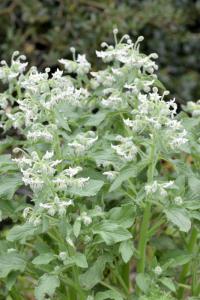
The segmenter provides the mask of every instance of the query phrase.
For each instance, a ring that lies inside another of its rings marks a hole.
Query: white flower
[[[71,147],[76,155],[80,155],[84,154],[84,152],[90,149],[94,143],[98,140],[98,135],[97,137],[93,131],[86,131],[88,132],[78,134],[75,138],[75,139],[72,143],[68,143],[68,146]]]
[[[188,139],[186,138],[187,134],[186,130],[184,129],[183,131],[178,133],[177,136],[176,136],[171,139],[173,140],[169,142],[170,145],[172,149],[177,149],[182,145],[186,143],[187,143]]]
[[[74,185],[80,188],[83,188],[85,184],[89,181],[90,177],[86,177],[88,178],[78,178],[74,181]]]
[[[63,251],[64,252],[60,252],[59,255],[59,259],[63,261],[66,260],[67,256],[67,253]]]
[[[147,194],[155,193],[158,189],[158,182],[156,181],[152,182],[154,183],[145,186],[145,190]]]
[[[163,183],[162,186],[163,188],[167,189],[172,187],[174,183],[174,181],[168,181],[170,182]]]
[[[171,181],[163,183],[159,183],[155,180],[152,184],[148,184],[145,186],[145,190],[147,194],[149,194],[159,192],[160,195],[164,197],[167,196],[167,191],[165,190],[171,188],[171,187],[174,183],[175,182]]]
[[[92,218],[89,216],[88,216],[86,212],[83,212],[81,215],[81,220],[83,221],[84,225],[88,226],[89,225],[92,223]]]
[[[87,60],[86,57],[86,55],[82,55],[78,54],[77,60],[73,61],[65,59],[60,59],[59,62],[64,65],[65,69],[70,73],[76,73],[80,75],[82,75],[86,74],[90,71],[91,65]],[[74,50],[73,52],[75,52]]]
[[[76,61],[78,63],[77,74],[81,75],[86,74],[90,71],[91,65],[86,59],[86,56],[85,55],[81,55],[79,54]]]
[[[135,157],[137,153],[137,147],[135,146],[131,140],[133,138],[125,138],[121,136],[117,136],[115,140],[119,141],[122,143],[118,145],[112,145],[111,143],[111,148],[115,150],[115,152],[125,160],[127,161],[131,161],[131,160],[135,159]]]
[[[23,217],[26,219],[31,211],[32,211],[31,207],[26,207],[23,211]]]
[[[39,205],[41,208],[48,209],[52,208],[52,204],[48,203],[40,203]]]
[[[112,95],[110,96],[106,99],[102,99],[101,104],[105,107],[115,108],[119,108],[124,105],[125,105],[124,101],[123,100],[120,96],[116,95]]]
[[[64,170],[64,173],[70,177],[70,178],[73,177],[81,171],[82,171],[82,167],[78,166],[73,168],[72,167],[68,167],[70,168]]]
[[[41,224],[41,219],[42,218],[38,217],[34,219],[36,220],[33,221],[33,224],[35,227]]]
[[[111,181],[115,179],[119,172],[115,171],[107,171],[102,174],[108,177],[106,178]]]
[[[181,206],[183,204],[183,200],[182,197],[178,196],[176,197],[175,197],[174,201],[176,205]]]
[[[44,154],[43,159],[47,160],[51,159],[54,155],[54,152],[52,151],[46,151],[45,156]]]
[[[156,266],[154,270],[154,273],[159,276],[160,275],[161,275],[163,271],[161,267],[160,266]]]
[[[32,164],[32,160],[28,158],[24,157],[26,156],[21,156],[23,157],[12,159],[12,160],[17,163],[20,168],[22,168],[28,165],[31,166]]]
[[[27,138],[36,141],[40,139],[43,139],[47,141],[52,141],[53,139],[53,135],[47,131],[39,131],[31,132],[29,131],[27,135]]]

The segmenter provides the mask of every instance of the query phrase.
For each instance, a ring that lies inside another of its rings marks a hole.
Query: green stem
[[[129,290],[126,284],[120,274],[120,273],[115,270],[114,269],[114,274],[116,278],[123,288],[125,293],[126,293],[127,297],[129,294]]]
[[[121,272],[123,280],[125,283],[129,291],[130,285],[130,275],[129,277],[130,273],[130,265],[131,264],[127,263],[123,265],[122,268],[122,274]]]
[[[188,252],[192,254],[195,248],[198,235],[198,233],[194,226],[191,232],[191,234],[188,245]],[[185,284],[187,279],[187,275],[189,271],[190,267],[190,262],[189,262],[183,266],[182,272],[181,272],[179,281],[181,284]],[[177,293],[178,299],[182,299],[183,297],[184,292],[184,288],[185,287],[181,286],[178,291],[178,295]]]
[[[147,197],[144,211],[143,218],[140,230],[139,242],[138,247],[139,257],[139,261],[137,267],[137,273],[143,273],[145,272],[146,258],[146,248],[149,237],[149,233],[148,232],[151,216],[151,201],[150,197]],[[147,178],[148,183],[152,183],[153,181],[155,168],[157,160],[156,155],[155,138],[152,142],[150,157],[150,163],[148,171]]]
[[[79,278],[77,277],[79,277],[78,270],[77,266],[72,266],[72,270],[73,276],[74,281],[79,291],[78,295],[75,290],[72,292],[73,294],[73,298],[71,299],[76,300],[85,300],[85,295],[81,287],[79,282]],[[66,247],[68,248],[69,255],[72,256],[76,253],[75,252],[73,248],[69,246],[70,247]],[[75,294],[73,293],[74,292],[75,292]]]
[[[140,234],[140,238],[138,247],[138,251],[140,256],[139,262],[137,268],[137,273],[144,273],[145,269],[146,257],[146,248],[148,237],[148,230],[150,221],[151,213],[151,203],[147,201],[146,206],[144,212],[143,218],[141,226]]]

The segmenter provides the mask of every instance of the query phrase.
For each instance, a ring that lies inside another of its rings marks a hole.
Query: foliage
[[[0,96],[2,133],[4,137],[0,159],[2,178],[0,182],[0,209],[3,222],[10,221],[10,226],[1,231],[0,256],[0,278],[2,299],[23,299],[33,295],[38,300],[51,298],[75,300],[132,299],[186,299],[187,296],[200,297],[199,267],[199,223],[200,219],[199,190],[199,145],[200,107],[199,103],[189,103],[182,114],[176,115],[177,105],[174,100],[168,99],[169,92],[165,91],[155,72],[158,68],[155,62],[157,54],[144,55],[140,51],[141,35],[134,43],[128,35],[118,38],[118,29],[114,29],[114,45],[108,45],[105,41],[95,54],[104,62],[104,69],[94,71],[84,55],[77,54],[75,49],[71,48],[73,60],[60,59],[59,62],[64,70],[58,69],[54,71],[47,67],[43,73],[35,67],[27,68],[26,57],[14,51],[10,65],[3,61],[0,71],[0,76],[4,89]]]

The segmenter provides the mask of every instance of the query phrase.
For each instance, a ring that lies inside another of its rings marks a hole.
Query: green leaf
[[[164,277],[159,280],[165,287],[166,287],[173,292],[176,292],[176,288],[171,278],[167,277]]]
[[[13,171],[18,171],[18,166],[17,168],[16,162],[15,164],[13,160],[12,162],[11,155],[9,154],[3,154],[5,155],[0,155],[0,173],[6,173],[10,171],[10,172]]]
[[[136,283],[137,285],[140,289],[142,291],[145,293],[147,293],[149,289],[150,285],[150,278],[147,274],[141,273],[140,273],[136,275]]]
[[[9,273],[6,279],[6,288],[10,291],[15,284],[19,275],[19,272],[17,271],[13,271]]]
[[[98,292],[95,296],[94,300],[103,300],[108,299],[119,300],[123,300],[122,296],[121,295],[118,291],[110,290],[109,290],[102,292]]]
[[[38,285],[35,289],[35,296],[37,300],[44,300],[48,298],[46,297],[52,297],[54,294],[57,287],[59,287],[60,283],[58,276],[49,274],[45,274],[41,277],[40,277]]]
[[[130,178],[132,178],[137,176],[137,169],[136,165],[131,164],[133,165],[126,167],[121,170],[119,174],[113,182],[111,186],[110,187],[109,192],[111,192],[115,190],[120,187],[122,183]]]
[[[33,259],[32,263],[36,265],[43,265],[41,264],[45,265],[49,263],[53,260],[54,260],[55,257],[54,256],[52,253],[45,253],[41,254]]]
[[[125,241],[120,244],[119,251],[121,255],[124,262],[127,263],[131,258],[134,252],[133,240],[132,242],[132,240],[129,240]]]
[[[19,271],[23,272],[25,270],[26,262],[23,256],[16,252],[17,251],[13,251],[8,253],[0,255],[0,278],[4,278],[12,271]]]
[[[71,259],[78,267],[83,268],[87,268],[88,266],[87,260],[85,255],[81,253],[76,253],[76,255],[72,257],[71,258]]]
[[[73,226],[73,232],[76,238],[79,236],[81,228],[81,221],[77,219],[76,220]]]
[[[108,219],[114,223],[116,223],[125,228],[129,228],[133,225],[135,217],[135,207],[131,204],[127,204],[129,205],[124,205],[121,207],[116,207],[112,209],[108,212]]]
[[[20,240],[24,241],[29,237],[33,236],[35,232],[37,229],[37,227],[35,227],[31,224],[26,223],[22,225],[17,225],[12,228],[9,232],[7,236],[7,240],[11,241],[15,241]]]
[[[168,220],[172,222],[174,225],[178,226],[179,230],[184,232],[188,232],[190,230],[191,226],[191,222],[185,210],[181,208],[170,208],[164,211],[166,215]]]
[[[192,194],[192,199],[195,200],[195,199],[199,200],[200,190],[200,180],[193,176],[192,176],[188,178],[188,182],[190,189],[190,191],[189,196],[191,200],[191,192]]]
[[[199,221],[200,221],[200,212],[198,211],[192,211],[189,213],[190,217],[190,218],[195,219]]]
[[[165,90],[166,90],[165,86],[163,84],[160,80],[156,79],[155,80],[154,82],[157,87],[162,89]]]
[[[84,125],[87,126],[98,126],[105,118],[107,113],[105,112],[100,111],[95,114],[91,114],[91,115],[87,120]]]
[[[102,256],[98,257],[95,263],[84,273],[79,276],[80,282],[83,287],[88,290],[93,288],[98,282],[100,282],[103,276],[103,272],[105,268],[107,262],[111,262],[111,260],[110,256]]]
[[[85,183],[83,187],[84,188],[72,187],[67,190],[74,195],[80,196],[84,196],[88,197],[91,196],[95,196],[102,187],[104,183],[103,181],[99,180],[92,180],[92,179]]]
[[[12,174],[3,176],[1,176],[0,181],[0,196],[3,196],[7,198],[8,199],[12,199],[13,196],[16,191],[23,183],[21,178],[21,174],[17,173],[16,174]]]
[[[67,121],[66,116],[65,112],[64,112],[61,110],[54,109],[56,110],[54,110],[55,114],[57,123],[57,125],[60,127],[64,129],[69,132],[71,131],[68,124],[68,119]]]
[[[193,255],[189,254],[184,254],[186,255],[181,255],[177,256],[172,259],[173,260],[172,265],[174,268],[178,266],[181,266],[189,262],[193,257]]]
[[[124,241],[130,239],[132,236],[130,232],[126,229],[119,225],[115,223],[112,223],[108,221],[104,221],[99,224],[96,225],[93,229],[93,233],[99,235],[107,245],[112,245],[116,243]]]

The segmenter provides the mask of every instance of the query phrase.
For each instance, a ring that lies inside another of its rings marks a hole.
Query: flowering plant
[[[2,297],[9,299],[23,299],[33,292],[36,300],[53,299],[85,300],[122,299],[184,299],[188,292],[192,300],[199,296],[200,290],[198,260],[199,256],[198,229],[200,219],[198,194],[200,179],[198,174],[199,154],[199,146],[195,136],[200,120],[194,110],[196,118],[191,118],[185,113],[176,116],[177,105],[174,100],[165,100],[169,92],[165,90],[155,73],[158,67],[155,61],[157,54],[144,55],[140,53],[141,36],[134,43],[127,34],[119,40],[117,30],[114,30],[115,46],[102,43],[102,50],[95,53],[106,63],[105,69],[93,72],[85,55],[80,55],[72,48],[73,60],[59,59],[63,69],[59,69],[54,72],[47,68],[43,73],[32,67],[26,72],[27,63],[24,56],[14,52],[10,67],[4,60],[0,69],[0,77],[6,89],[0,94],[1,117],[1,126],[4,137],[0,146],[3,153],[0,158],[2,178],[0,184],[0,194],[2,198],[0,205],[2,219],[12,219],[12,227],[7,231],[2,231],[0,251],[0,276],[2,287]],[[185,110],[194,109],[191,104]],[[5,154],[10,148],[13,154]],[[188,159],[192,158],[195,162],[191,164]]]

